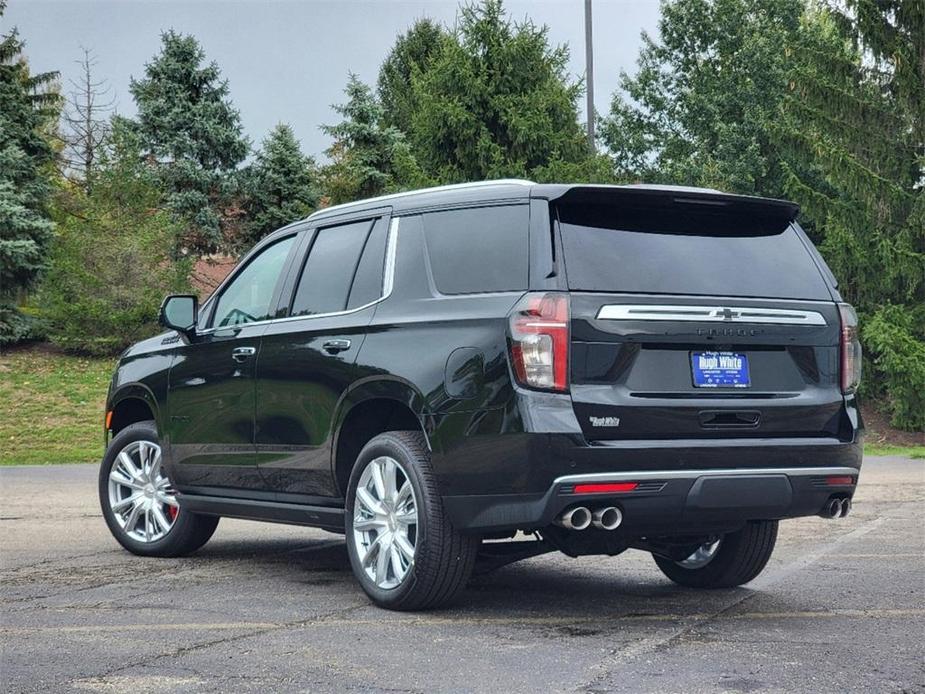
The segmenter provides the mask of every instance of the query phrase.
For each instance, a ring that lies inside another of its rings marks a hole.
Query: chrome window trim
[[[733,306],[662,305],[651,304],[636,305],[613,304],[601,306],[595,318],[602,320],[701,322],[773,324],[823,326],[828,324],[820,312],[794,309],[779,309]]]
[[[847,467],[818,467],[796,468],[749,468],[690,470],[675,470],[599,473],[563,476],[555,479],[554,485],[566,485],[599,482],[606,482],[687,479],[695,479],[703,477],[750,476],[777,475],[798,476],[858,476],[860,472],[859,468]]]
[[[309,320],[347,315],[359,312],[386,300],[391,295],[394,284],[394,275],[398,241],[399,217],[394,217],[390,223],[386,247],[386,253],[382,292],[381,297],[358,307],[341,311],[269,319],[230,326],[223,326],[197,331],[197,335],[205,335],[220,331],[228,331],[240,327],[244,327],[273,324],[301,320]]]

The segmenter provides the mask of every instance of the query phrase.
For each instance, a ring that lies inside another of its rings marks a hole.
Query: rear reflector
[[[574,488],[573,493],[578,494],[607,493],[612,493],[629,492],[634,490],[638,487],[638,483],[632,482],[621,482],[619,483],[599,483],[577,484]]]
[[[850,476],[832,476],[827,478],[826,479],[826,483],[831,486],[848,485],[854,485],[854,478]]]

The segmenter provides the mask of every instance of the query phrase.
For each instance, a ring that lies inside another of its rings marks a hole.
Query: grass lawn
[[[0,465],[98,462],[102,455],[102,427],[105,397],[115,360],[78,357],[63,354],[42,345],[6,350],[0,356]],[[868,442],[865,446],[866,455],[897,455],[915,458],[925,458],[925,445],[896,445],[894,439],[904,442],[917,441],[915,437],[892,431],[873,415],[869,420]]]
[[[98,359],[68,356],[37,345],[4,351],[0,356],[0,465],[96,462],[102,457],[104,407],[106,394],[114,363],[114,359]]]

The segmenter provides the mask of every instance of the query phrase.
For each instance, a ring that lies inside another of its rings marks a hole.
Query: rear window
[[[528,249],[529,213],[527,205],[509,205],[437,212],[424,214],[424,230],[431,267],[437,288],[443,294],[461,294],[524,290],[528,281]]]
[[[684,209],[634,208],[601,204],[561,205],[556,211],[559,219],[569,288],[574,290],[709,295],[826,300],[831,298],[827,285],[795,228],[787,221],[696,208]]]

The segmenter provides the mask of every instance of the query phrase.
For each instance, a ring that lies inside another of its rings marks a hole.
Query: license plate
[[[692,352],[691,359],[694,386],[700,388],[746,388],[750,386],[750,381],[747,356],[743,354],[730,352]]]

